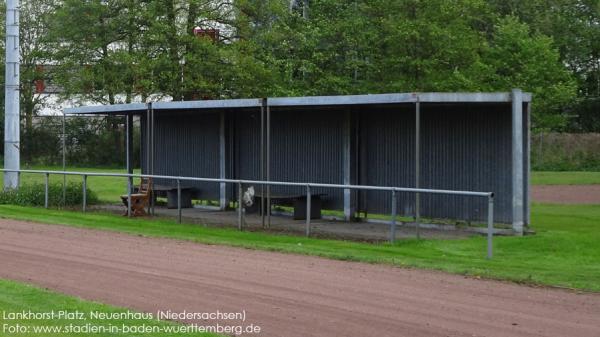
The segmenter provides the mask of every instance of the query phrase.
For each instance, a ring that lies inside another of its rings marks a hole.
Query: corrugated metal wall
[[[176,111],[155,111],[155,151],[154,174],[159,175],[184,176],[210,178],[219,178],[219,143],[220,117],[219,113],[182,112]],[[219,200],[219,185],[215,183],[182,182],[183,186],[196,187],[199,192],[198,197],[204,199]],[[154,184],[161,184],[174,185],[176,182],[157,180]],[[146,124],[145,120],[142,124],[144,149],[145,147],[145,128]],[[146,172],[145,160],[143,160],[143,171]],[[145,148],[142,155],[145,159]]]
[[[495,204],[495,221],[508,223],[512,221],[512,197],[511,170],[512,166],[511,111],[510,105],[471,105],[423,106],[423,131],[422,169],[422,186],[426,188],[492,192],[496,193]],[[441,196],[423,195],[422,202],[424,215],[439,218],[447,218],[480,221],[486,220],[487,202],[482,198],[455,196]]]
[[[444,105],[422,104],[421,127],[421,188],[478,191],[492,191],[496,193],[495,221],[508,223],[512,221],[511,148],[511,105]],[[361,183],[373,185],[390,185],[408,187],[415,187],[415,140],[415,109],[414,105],[406,108],[380,109],[376,112],[362,111],[361,123],[363,140],[367,149],[363,156],[367,171],[361,173]],[[480,221],[485,220],[487,203],[483,198],[421,194],[421,215],[425,217]],[[367,208],[361,207],[371,213],[389,213],[391,209],[390,194],[368,192]],[[415,196],[403,193],[399,195],[398,211],[403,215],[414,216]]]
[[[234,127],[234,135],[233,139],[235,143],[234,156],[234,162],[235,171],[233,179],[257,180],[261,180],[260,173],[260,159],[261,153],[260,149],[261,129],[261,116],[260,111],[252,112],[239,111],[233,112],[228,115],[233,121]]]
[[[415,187],[415,104],[396,106],[377,106],[327,109],[314,107],[299,109],[272,108],[271,181],[330,183],[343,184],[344,146],[344,129],[348,112],[352,110],[351,133],[355,138],[351,142],[351,182],[366,185]],[[511,104],[448,104],[444,105],[422,104],[421,188],[481,191],[492,191],[496,193],[495,221],[510,223],[512,219],[511,149]],[[215,178],[219,176],[219,140],[220,120],[219,113],[185,112],[156,112],[155,151],[155,174],[176,175]],[[227,178],[260,179],[260,109],[256,111],[227,111]],[[482,198],[421,195],[421,215],[427,217],[480,221],[485,219],[487,203]],[[360,211],[389,214],[391,207],[390,193],[378,192],[353,193],[353,207]],[[343,210],[343,190],[317,190],[313,193],[326,193],[325,208]],[[397,198],[399,214],[413,216],[415,195],[400,193]],[[202,190],[200,197],[204,199],[219,199],[219,184],[195,184]],[[303,194],[305,190],[299,188],[273,187],[272,194]],[[145,158],[146,120],[142,115],[142,157]],[[228,197],[235,197],[235,186],[228,186]],[[145,172],[145,160],[141,160]]]
[[[359,185],[384,186],[415,187],[415,110],[413,104],[393,107],[364,107],[359,112],[359,175]],[[368,191],[359,193],[358,206],[359,211],[365,211],[369,213],[389,213],[391,206],[391,193],[387,192]],[[398,197],[398,213],[403,214],[412,214],[414,207],[414,196],[402,192]]]

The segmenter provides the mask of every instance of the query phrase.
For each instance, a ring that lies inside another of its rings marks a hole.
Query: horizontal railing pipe
[[[66,175],[96,177],[120,177],[141,178],[164,179],[188,181],[240,184],[249,185],[254,184],[259,185],[282,186],[307,187],[307,184],[314,188],[354,189],[357,190],[383,191],[390,191],[416,193],[443,194],[452,195],[471,196],[486,197],[493,196],[493,192],[482,192],[451,190],[432,189],[416,188],[393,187],[360,185],[347,185],[339,184],[284,182],[235,179],[205,178],[190,177],[140,174],[99,173],[70,171],[20,170],[0,169],[1,172],[15,172],[37,174]]]
[[[87,177],[124,177],[129,179],[136,178],[147,178],[173,180],[177,181],[178,197],[178,222],[181,222],[181,181],[189,181],[211,183],[237,184],[238,188],[238,228],[242,231],[244,220],[242,194],[242,185],[281,186],[303,187],[307,189],[306,230],[306,235],[310,235],[311,189],[316,188],[326,188],[371,191],[385,191],[392,192],[393,199],[390,235],[390,242],[394,241],[395,236],[396,200],[396,192],[439,194],[463,196],[474,196],[487,198],[488,202],[487,237],[487,257],[492,258],[492,254],[494,192],[483,192],[448,190],[383,186],[353,185],[332,184],[267,181],[235,179],[209,178],[140,174],[131,174],[92,172],[37,170],[22,170],[0,169],[0,172],[15,172],[20,175],[24,173],[33,174],[83,176],[83,189],[87,188]],[[83,190],[83,211],[86,211],[87,201],[86,190]],[[129,207],[131,207],[131,186],[128,186]],[[129,215],[131,210],[127,209]]]

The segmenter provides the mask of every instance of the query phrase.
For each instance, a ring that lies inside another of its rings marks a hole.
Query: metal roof
[[[289,97],[270,98],[266,99],[268,105],[272,107],[333,106],[356,105],[381,105],[414,103],[418,101],[425,103],[508,103],[512,101],[510,92],[500,92],[496,93],[399,93],[363,95],[329,96]],[[253,108],[262,107],[263,99],[255,98],[253,99],[239,99],[217,100],[159,102],[151,103],[154,110],[207,110]],[[128,104],[89,106],[64,109],[66,114],[139,114],[148,110],[149,104],[139,103]],[[531,93],[523,93],[523,102],[530,102],[532,98]]]

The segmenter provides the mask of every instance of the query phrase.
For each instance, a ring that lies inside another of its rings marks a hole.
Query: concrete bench
[[[307,195],[285,195],[271,194],[270,198],[272,205],[291,206],[294,208],[293,217],[296,220],[306,220],[307,200]],[[326,196],[326,194],[311,194],[311,219],[320,219],[322,210],[322,197]],[[260,209],[260,205],[266,204],[267,195],[256,194],[254,197],[255,202],[254,202],[253,206],[246,208],[247,213],[257,213]]]

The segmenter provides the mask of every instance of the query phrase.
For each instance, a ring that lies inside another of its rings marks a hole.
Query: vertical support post
[[[220,179],[226,179],[226,147],[225,112],[222,111],[220,114],[220,133],[219,140],[220,138],[219,155],[219,163]],[[227,188],[226,183],[222,182],[219,184],[220,190],[220,208],[223,212],[227,207]]]
[[[243,192],[242,183],[238,181],[238,228],[241,232],[243,229]]]
[[[397,194],[396,190],[392,190],[392,201],[391,210],[392,214],[391,215],[390,232],[390,236],[389,240],[392,245],[395,241],[396,233],[396,228],[397,206]]]
[[[19,0],[6,0],[6,32],[5,55],[6,59],[5,76],[5,122],[4,145],[4,169],[19,171],[20,166],[20,67],[19,10]],[[19,187],[19,177],[18,172],[4,172],[4,189],[15,189]]]
[[[44,206],[47,210],[49,207],[49,173],[45,173],[45,197]]]
[[[415,136],[415,188],[420,188],[420,169],[421,135],[421,109],[420,100],[418,96],[417,97],[416,107]],[[415,195],[415,215],[416,235],[417,239],[420,239],[420,193],[417,192]]]
[[[133,114],[127,114],[125,123],[126,125],[126,166],[127,174],[129,175],[133,174]],[[127,216],[131,218],[131,198],[133,182],[131,176],[127,176]]]
[[[131,176],[130,175],[127,179],[128,183],[127,196],[127,216],[130,218],[132,215],[132,187],[133,185]]]
[[[147,111],[146,116],[146,131],[145,133],[146,149],[145,153],[146,157],[146,163],[145,170],[145,174],[151,175],[150,166],[151,166],[150,157],[150,151],[151,153],[150,145],[150,141],[151,117],[152,103],[148,103]],[[151,211],[150,201],[147,206],[148,210],[147,209],[149,215]],[[153,193],[151,193],[150,198],[152,201],[154,198]]]
[[[126,130],[126,169],[128,174],[132,174],[133,172],[133,118],[133,114],[127,114],[125,122]]]
[[[262,103],[261,109],[260,126],[260,180],[266,180],[265,177],[265,108],[267,104],[267,98],[263,98]],[[260,206],[261,223],[263,230],[265,227],[265,186],[261,183],[260,190]]]
[[[267,103],[266,112],[266,178],[267,182],[270,182],[270,166],[271,162],[270,158],[271,154],[270,152],[271,142],[271,114],[270,107]],[[266,204],[267,220],[267,227],[270,228],[271,224],[271,186],[269,183],[267,186],[267,200]]]
[[[87,208],[87,175],[83,175],[83,188],[82,186],[83,192],[83,197],[82,208],[83,212],[86,212]]]
[[[154,175],[155,153],[155,116],[153,107],[150,104],[151,122],[151,164],[150,168],[151,170],[151,174]],[[155,214],[155,198],[154,193],[152,188],[151,191],[150,199],[151,211],[151,215],[154,216]]]
[[[66,170],[66,115],[64,111],[63,110],[62,127],[62,171],[65,172]],[[63,174],[62,198],[62,202],[63,206],[66,204],[66,176],[67,175]]]
[[[527,175],[525,187],[526,202],[525,207],[526,211],[525,218],[525,225],[528,226],[531,224],[531,103],[531,99],[527,105],[527,115],[526,138],[526,175]]]
[[[311,189],[310,185],[307,185],[306,188],[307,197],[306,212],[306,236],[309,237],[311,233],[311,198],[312,200],[311,193]]]
[[[182,214],[181,195],[181,180],[179,179],[177,179],[177,200],[178,218],[178,223],[181,223],[182,221]]]
[[[493,257],[493,234],[494,226],[493,228],[494,216],[494,197],[493,193],[489,195],[488,200],[488,211],[487,234],[487,258],[490,259]]]
[[[345,114],[343,128],[343,185],[351,185],[351,115],[349,111]],[[352,208],[351,201],[352,193],[350,189],[344,189],[344,217],[346,221],[350,221],[352,217]]]
[[[512,92],[512,201],[513,229],[518,235],[523,235],[524,213],[524,176],[523,153],[523,115],[522,108],[523,102],[522,91],[519,89],[513,89]]]

